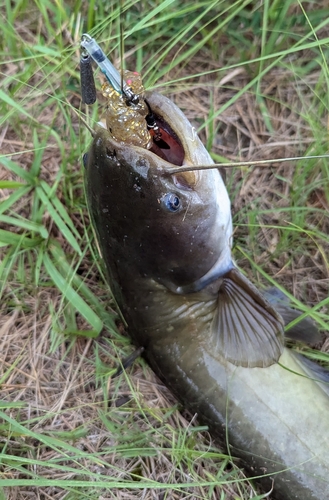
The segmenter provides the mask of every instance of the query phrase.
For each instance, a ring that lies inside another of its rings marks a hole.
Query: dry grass
[[[195,416],[177,411],[177,402],[143,362],[139,361],[119,378],[112,378],[118,359],[131,351],[129,340],[121,325],[118,334],[107,328],[96,339],[62,334],[73,324],[81,333],[91,328],[86,319],[74,310],[37,260],[38,250],[18,248],[7,261],[8,246],[0,248],[2,267],[0,315],[0,371],[3,409],[0,442],[4,458],[0,469],[2,480],[13,480],[0,491],[0,499],[16,500],[131,499],[247,499],[256,495],[250,483],[236,481],[245,477],[215,446],[205,429],[194,428]],[[328,171],[324,161],[318,160],[309,165],[290,163],[254,168],[240,168],[226,174],[232,202],[235,224],[235,258],[254,283],[269,284],[268,276],[307,305],[314,306],[328,297],[329,209]],[[263,109],[253,91],[246,91],[217,117],[212,118],[210,109],[220,110],[252,79],[244,67],[239,67],[218,75],[204,75],[179,85],[172,97],[197,127],[207,122],[200,135],[216,155],[233,160],[252,160],[324,153],[327,141],[327,115],[315,98],[320,75],[317,68],[298,80],[290,69],[273,68],[261,82],[261,91],[272,130],[266,126]],[[28,171],[33,167],[36,149],[33,131],[50,126],[62,140],[60,145],[54,135],[48,135],[37,178],[57,187],[56,195],[65,207],[80,237],[81,255],[75,253],[47,210],[43,212],[40,222],[69,259],[72,267],[111,317],[115,314],[92,244],[92,237],[83,193],[80,157],[87,144],[86,134],[74,113],[67,106],[65,118],[60,112],[56,98],[44,106],[44,99],[58,90],[54,83],[40,87],[43,72],[34,75],[15,95],[29,115],[5,122],[0,133],[0,152]],[[214,70],[220,62],[208,52],[197,54],[179,73],[180,79],[196,71],[205,72]],[[11,212],[30,220],[36,209],[30,190],[11,207]],[[35,32],[29,23],[19,21],[19,35],[28,42],[35,41]],[[21,63],[10,60],[2,67],[5,77],[19,73]],[[19,177],[0,164],[0,180],[20,181]],[[322,326],[328,325],[328,307],[325,303],[317,314]],[[70,104],[79,108],[78,91],[76,87],[67,94]],[[4,224],[2,228],[22,235],[22,227]],[[12,191],[4,187],[0,192],[1,201],[8,199]],[[73,130],[81,140],[81,146],[68,139]],[[324,335],[322,351],[329,352],[329,339]],[[232,50],[229,46],[222,60],[228,60]],[[65,175],[59,176],[61,167]]]
[[[230,188],[235,225],[235,245],[243,247],[252,261],[259,265],[264,271],[297,298],[311,306],[315,305],[328,297],[329,277],[328,264],[329,244],[328,189],[328,181],[321,160],[315,160],[310,167],[289,162],[251,168],[241,167],[234,172],[226,170],[227,182]],[[317,146],[313,136],[314,131],[309,119],[309,111],[316,113],[313,101],[314,97],[310,90],[316,86],[320,75],[314,72],[302,83],[293,81],[291,71],[274,70],[263,80],[262,89],[273,130],[269,132],[264,123],[263,115],[254,95],[246,93],[220,115],[212,126],[223,132],[215,137],[212,152],[235,161],[254,161],[262,159],[288,158],[303,155],[306,149],[311,154],[316,154]],[[248,77],[242,69],[225,78],[225,86],[228,82],[231,88],[226,88],[208,78],[203,86],[194,91],[192,100],[189,93],[180,94],[176,100],[195,124],[207,119],[209,112],[209,102],[213,101],[213,106],[217,111],[240,89],[248,83]],[[249,260],[236,250],[237,263],[248,273],[251,280],[266,283],[260,272],[255,277],[255,269]],[[319,145],[327,140],[327,124],[325,115],[314,124],[317,130]],[[203,140],[207,142],[209,135],[207,129],[202,131]],[[305,210],[305,214],[299,215],[300,208]],[[291,234],[290,230],[296,229],[296,235]],[[295,246],[286,241],[290,238]],[[322,312],[328,312],[327,306]],[[297,225],[299,217],[301,225]]]

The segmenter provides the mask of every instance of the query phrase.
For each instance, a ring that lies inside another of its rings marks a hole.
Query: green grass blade
[[[36,232],[39,233],[42,238],[47,239],[48,237],[48,232],[46,228],[42,225],[33,222],[28,220],[24,220],[23,218],[18,218],[9,216],[1,215],[0,218],[0,223],[16,226],[24,230],[28,230],[32,232]]]
[[[26,248],[30,248],[37,247],[43,240],[40,238],[31,238],[27,235],[21,235],[5,230],[0,229],[0,242],[6,245],[10,245],[18,247]]]
[[[24,186],[26,185],[16,181],[14,181],[0,180],[0,189],[17,189]]]
[[[107,327],[114,331],[116,330],[115,322],[114,321],[117,316],[116,314],[109,314],[102,305],[95,294],[91,291],[77,274],[68,261],[63,250],[56,245],[51,245],[49,249],[53,258],[53,259],[62,275],[65,275],[75,289],[79,290],[79,294],[89,303],[100,318],[105,322]]]
[[[80,239],[80,236],[73,223],[71,218],[69,216],[66,209],[58,198],[58,197],[55,196],[54,192],[54,188],[51,188],[46,182],[42,181],[41,180],[40,185],[42,187],[46,194],[49,200],[57,211],[62,219],[65,223],[70,229],[75,236],[76,238]]]
[[[94,313],[90,307],[72,287],[60,273],[50,258],[47,254],[45,254],[43,260],[46,269],[55,286],[60,290],[63,295],[74,308],[85,318],[95,331],[98,335],[100,333],[103,327],[103,323],[98,316]]]
[[[2,163],[7,169],[23,179],[24,180],[30,185],[34,185],[34,179],[32,175],[27,171],[21,167],[16,163],[3,156],[0,156],[0,163]]]
[[[17,191],[14,191],[8,198],[3,201],[0,201],[0,214],[4,213],[6,211],[10,208],[19,200],[29,192],[31,188],[28,186],[20,184],[22,183],[17,183],[22,187],[18,187]]]
[[[66,240],[79,255],[83,255],[82,254],[79,244],[74,236],[61,217],[57,212],[50,200],[47,196],[45,192],[41,187],[37,187],[36,192],[44,206],[47,210]]]

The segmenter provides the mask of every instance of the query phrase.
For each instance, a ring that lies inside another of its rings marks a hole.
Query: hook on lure
[[[90,57],[94,60],[105,76],[107,80],[115,91],[124,96],[127,104],[132,104],[137,105],[139,102],[139,96],[133,92],[129,86],[121,77],[119,72],[108,59],[103,51],[94,39],[88,34],[83,34],[81,40],[81,47],[83,47],[84,51],[81,58],[82,66],[84,69],[88,63],[90,67]],[[92,80],[83,79],[83,74],[81,71],[81,81],[87,82]],[[89,71],[86,71],[87,75],[89,79]],[[83,90],[82,93],[84,95]]]

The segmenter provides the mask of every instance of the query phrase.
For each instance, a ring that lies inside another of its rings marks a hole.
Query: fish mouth
[[[168,122],[155,112],[152,112],[158,131],[155,135],[151,134],[153,138],[151,146],[149,150],[150,151],[171,164],[178,166],[182,166],[185,158],[185,152],[181,141],[178,136]]]
[[[156,92],[145,92],[145,100],[151,111],[154,117],[156,125],[159,129],[160,137],[157,138],[155,133],[150,132],[153,136],[152,147],[148,150],[174,166],[190,166],[213,163],[208,153],[204,147],[200,148],[201,142],[197,135],[196,129],[191,124],[182,111],[168,98]]]

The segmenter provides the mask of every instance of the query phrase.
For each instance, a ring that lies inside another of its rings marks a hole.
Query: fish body
[[[232,226],[228,194],[217,169],[169,173],[172,168],[210,164],[211,159],[184,114],[169,100],[156,93],[147,94],[147,101],[161,132],[161,138],[149,149],[114,140],[106,129],[98,128],[85,163],[86,193],[90,212],[111,288],[127,322],[130,334],[138,346],[143,346],[146,358],[155,372],[186,407],[197,414],[200,421],[208,425],[212,434],[225,444],[232,457],[240,457],[253,476],[260,476],[265,488],[270,489],[274,483],[273,497],[282,500],[316,500],[328,498],[329,442],[329,376],[284,346],[282,318],[236,267],[231,256]]]

